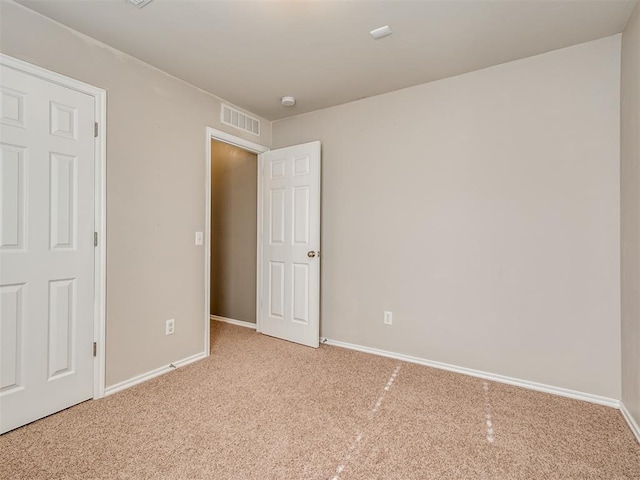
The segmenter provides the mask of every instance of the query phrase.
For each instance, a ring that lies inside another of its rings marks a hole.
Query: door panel
[[[50,246],[51,250],[67,248],[71,249],[75,248],[77,225],[77,201],[76,194],[77,188],[76,184],[77,176],[77,157],[56,153],[50,153],[50,198],[49,207],[50,229]]]
[[[90,96],[5,66],[1,66],[0,102],[0,184],[2,188],[0,208],[0,376],[0,432],[7,431],[90,398],[93,394],[94,248],[93,243],[94,219],[94,99]]]
[[[23,292],[24,284],[4,285],[0,288],[0,301],[2,320],[0,335],[0,363],[2,370],[0,377],[0,393],[10,392],[21,387],[21,380],[23,376],[22,365],[22,351],[21,332],[23,328],[24,297]]]
[[[310,190],[309,186],[299,186],[293,188],[293,245],[310,245],[309,230],[310,225],[309,220],[310,211],[309,198]]]
[[[304,263],[294,263],[292,266],[293,304],[292,321],[300,323],[308,324],[309,320],[309,283],[310,269],[308,264]]]
[[[269,220],[270,242],[271,245],[285,245],[285,195],[286,193],[284,187],[270,190],[270,203]]]
[[[25,180],[25,152],[24,148],[6,144],[0,144],[0,157],[2,161],[0,165],[0,174],[2,191],[0,199],[2,207],[3,218],[0,227],[0,250],[20,250],[24,248],[25,218],[26,185]]]
[[[49,308],[48,321],[49,343],[48,347],[49,353],[48,363],[49,367],[49,380],[74,371],[74,354],[76,350],[74,343],[75,323],[74,312],[76,308],[75,279],[61,280],[49,281]]]
[[[260,329],[262,333],[314,347],[319,345],[320,207],[320,141],[271,151],[261,155],[264,174],[262,180],[263,209],[261,242],[262,258],[262,285],[260,313]]]
[[[269,265],[270,270],[269,279],[269,287],[270,292],[269,299],[269,315],[274,318],[283,319],[285,314],[284,311],[285,298],[284,285],[284,272],[285,266],[284,262],[270,262]]]

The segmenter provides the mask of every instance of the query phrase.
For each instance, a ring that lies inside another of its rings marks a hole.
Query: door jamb
[[[256,270],[256,330],[260,332],[259,312],[260,308],[262,256],[261,246],[262,216],[262,153],[269,151],[268,147],[250,141],[211,127],[206,127],[206,143],[205,212],[204,258],[205,264],[205,327],[204,350],[206,357],[210,352],[210,295],[211,241],[211,177],[212,173],[211,158],[211,139],[232,145],[257,154],[257,235]]]
[[[93,399],[104,397],[106,377],[105,373],[106,363],[106,260],[106,110],[106,94],[105,90],[4,54],[0,53],[0,64],[27,74],[90,96],[94,99],[94,120],[98,125],[98,133],[94,140],[94,230],[97,234],[98,244],[94,250],[94,321],[93,336],[97,349],[94,359],[93,392]]]

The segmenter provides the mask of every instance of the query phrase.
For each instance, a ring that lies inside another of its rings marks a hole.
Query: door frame
[[[106,94],[105,90],[4,54],[0,52],[0,64],[7,67],[78,92],[88,95],[94,99],[94,117],[93,121],[97,123],[97,135],[94,139],[94,230],[97,234],[98,243],[94,250],[94,302],[93,337],[97,348],[94,360],[93,395],[94,399],[103,397],[105,392],[106,342],[106,196]]]
[[[206,127],[206,142],[205,213],[204,253],[205,267],[205,328],[204,351],[207,357],[210,353],[210,291],[211,269],[211,179],[212,172],[211,157],[211,141],[214,140],[238,147],[257,155],[257,240],[256,263],[256,330],[260,332],[259,312],[261,296],[261,261],[262,257],[261,244],[262,220],[262,153],[269,151],[269,147],[259,144],[211,127]]]

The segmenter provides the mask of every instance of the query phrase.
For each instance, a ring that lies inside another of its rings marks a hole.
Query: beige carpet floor
[[[324,479],[328,480],[411,479],[640,479],[640,448],[618,410],[325,345],[316,350],[260,335],[249,329],[212,322],[212,357],[100,400],[89,401],[0,436],[0,479]]]

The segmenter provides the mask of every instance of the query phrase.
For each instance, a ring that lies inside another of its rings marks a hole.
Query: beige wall
[[[624,30],[622,38],[621,117],[621,194],[622,314],[622,401],[635,419],[640,425],[640,7],[638,7]]]
[[[273,123],[274,147],[321,139],[323,148],[322,281],[322,335],[334,339],[608,397],[620,398],[619,198],[619,97],[620,35],[280,121]],[[394,326],[383,326],[383,310],[394,311]]]
[[[212,170],[211,249],[211,314],[252,323],[256,322],[256,260],[257,238],[257,155],[234,146],[218,141],[211,141]]]
[[[3,2],[1,6],[0,48],[2,52],[107,90],[107,229],[107,386],[111,385],[203,351],[204,323],[207,313],[204,298],[204,248],[194,246],[194,231],[205,231],[205,126],[230,131],[219,123],[220,100],[139,61],[74,32],[15,4]],[[262,121],[262,138],[246,135],[249,140],[268,145],[271,136],[270,123]],[[176,318],[176,334],[165,337],[165,319]],[[243,136],[239,131],[231,130],[233,134]]]
[[[620,398],[619,71],[620,40],[617,36],[274,123],[274,142],[280,146],[318,139],[323,141],[323,233],[322,334],[331,338],[615,398]],[[269,145],[272,126],[263,120],[261,139],[219,125],[219,100],[134,59],[12,3],[2,2],[0,13],[0,51],[108,90],[107,222],[108,226],[107,311],[107,382],[108,386],[202,351],[204,317],[204,250],[194,245],[194,231],[204,229],[205,125]],[[633,239],[634,249],[624,253],[625,402],[638,418],[638,264],[638,133],[623,135],[623,172],[623,239]],[[638,13],[625,34],[624,101],[636,106],[623,108],[623,118],[637,118]],[[164,321],[176,317],[176,335],[164,336]],[[394,326],[382,326],[382,310],[394,311]]]

